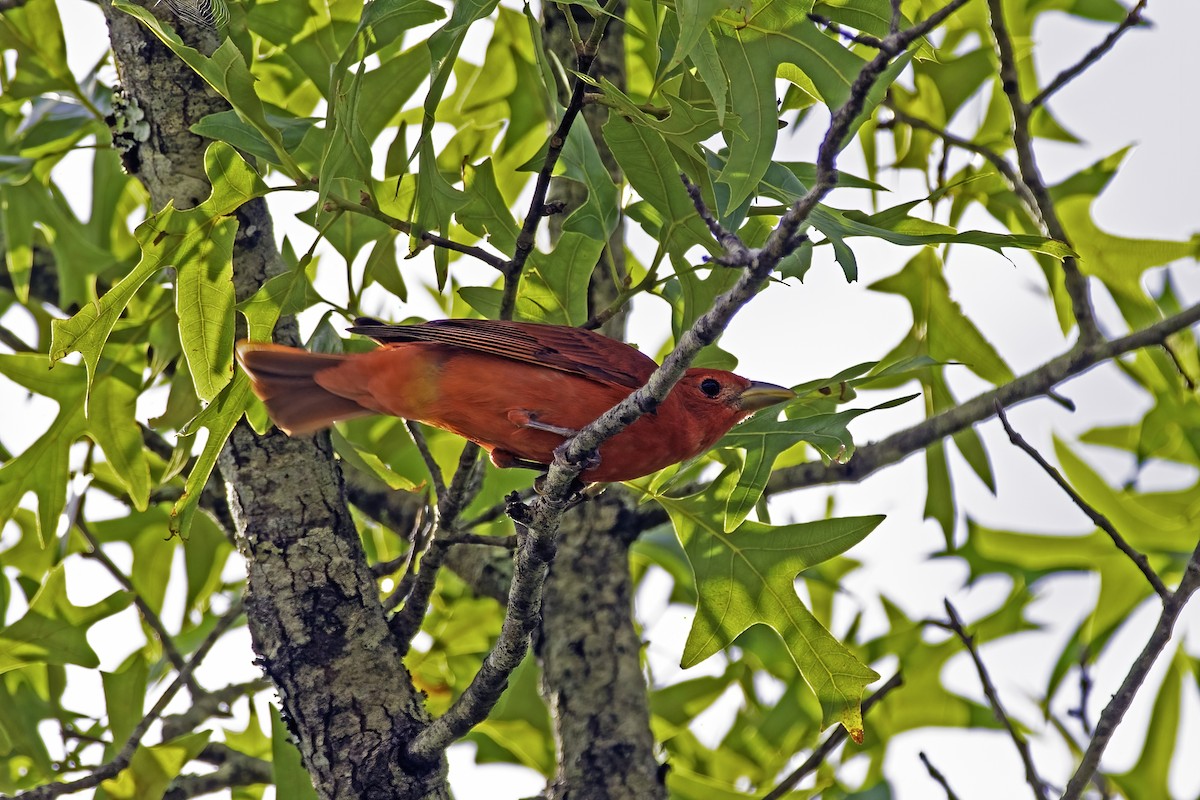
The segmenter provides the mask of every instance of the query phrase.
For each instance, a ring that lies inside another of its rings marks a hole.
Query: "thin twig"
[[[1054,386],[1103,362],[1146,347],[1160,345],[1168,337],[1200,322],[1200,303],[1173,316],[1133,333],[1089,347],[1072,349],[1014,380],[892,435],[881,441],[858,448],[851,459],[844,463],[810,462],[775,471],[768,484],[768,492],[786,491],[822,484],[860,481],[878,470],[896,463],[931,444],[992,416],[997,402],[1006,407],[1047,394]]]
[[[326,197],[327,210],[336,210],[354,213],[369,217],[378,221],[397,231],[411,235],[418,230],[412,223],[391,216],[377,208],[365,197],[358,204],[336,194],[330,193]],[[428,231],[420,231],[415,234],[419,239],[437,247],[471,256],[496,269],[502,271],[507,263],[506,259],[478,247],[457,242]]]
[[[901,6],[902,0],[891,0],[891,14],[889,24],[889,33],[895,35],[899,30],[902,19]]]
[[[445,501],[447,493],[447,488],[441,470],[428,445],[423,432],[417,422],[405,420],[405,426],[418,450],[431,478],[435,491],[435,496],[439,504]]]
[[[519,539],[516,535],[504,536],[490,536],[465,533],[450,533],[436,538],[433,544],[439,547],[449,547],[457,545],[496,547],[508,549],[515,549],[519,544]]]
[[[249,697],[261,691],[273,688],[273,684],[268,679],[260,679],[238,684],[231,684],[216,690],[206,691],[193,698],[192,705],[183,713],[162,717],[162,739],[168,741],[194,731],[205,721],[215,716],[228,717],[230,706],[237,700],[244,696]]]
[[[1147,0],[1140,0],[1137,4],[1103,41],[1087,53],[1080,61],[1061,72],[1029,102],[1030,109],[1035,109],[1042,105],[1052,96],[1109,52],[1124,33],[1142,22],[1142,16],[1147,4]]]
[[[537,176],[527,213],[516,241],[513,257],[501,268],[504,278],[503,290],[499,310],[500,319],[511,319],[515,309],[517,296],[524,266],[534,249],[537,230],[547,212],[546,198],[554,171],[566,143],[570,131],[583,108],[585,96],[591,84],[586,80],[596,60],[597,51],[609,19],[622,0],[608,0],[601,13],[595,19],[588,39],[577,45],[576,76],[569,101],[555,130],[549,139],[545,158]]]
[[[992,164],[1005,179],[1024,204],[1035,221],[1040,220],[1037,201],[1016,170],[1006,159],[993,149],[976,143],[952,133],[923,119],[915,117],[900,109],[889,99],[885,99],[884,104],[893,115],[892,123],[898,122],[910,127],[926,131],[940,137],[945,143],[980,156]]]
[[[1038,774],[1028,743],[1023,735],[1017,730],[1004,708],[990,675],[975,646],[973,637],[965,630],[962,621],[953,605],[947,598],[944,603],[948,616],[948,628],[955,633],[972,659],[981,682],[987,700],[996,718],[1007,731],[1024,765],[1026,781],[1032,789],[1035,797],[1039,800],[1048,800],[1046,786]]]
[[[721,246],[725,256],[714,261],[726,266],[734,266],[745,265],[752,257],[751,252],[736,234],[725,229],[707,207],[703,199],[700,188],[686,174],[681,173],[680,178],[698,214],[705,223],[713,237]]]
[[[1079,720],[1084,735],[1089,738],[1093,735],[1093,730],[1088,715],[1088,707],[1094,683],[1089,670],[1090,648],[1086,646],[1080,648],[1080,654],[1078,663],[1079,673],[1079,706],[1075,709],[1069,709],[1067,713]]]
[[[1170,592],[1150,565],[1146,556],[1128,543],[1107,518],[1092,506],[1070,485],[1056,468],[1052,465],[1011,426],[1002,405],[997,401],[995,411],[1009,438],[1010,442],[1028,454],[1042,469],[1094,523],[1108,534],[1117,548],[1129,558],[1142,573],[1163,602],[1169,600]]]
[[[808,759],[799,766],[774,788],[763,796],[762,800],[777,800],[789,794],[800,781],[820,767],[834,750],[845,741],[848,735],[844,726],[838,726],[829,735],[813,752]],[[902,685],[903,681],[902,674],[898,672],[862,703],[862,712],[864,716],[878,703],[884,699],[890,692]]]
[[[1015,49],[1004,19],[1003,0],[988,0],[991,27],[1000,63],[999,73],[1003,90],[1013,115],[1013,139],[1021,178],[1036,201],[1035,209],[1041,219],[1045,232],[1054,239],[1070,244],[1065,229],[1057,215],[1050,193],[1041,175],[1033,147],[1033,137],[1030,124],[1033,108],[1022,99]],[[1104,338],[1097,324],[1086,277],[1080,271],[1076,258],[1068,256],[1062,262],[1065,286],[1079,331],[1079,343],[1084,346],[1097,343]]]
[[[173,639],[156,612],[151,608],[142,595],[135,587],[129,577],[124,574],[104,551],[87,524],[83,519],[75,519],[75,526],[92,548],[85,555],[99,562],[125,591],[129,592],[143,620],[155,633],[165,656],[175,670],[182,673],[187,664],[186,660],[175,646]],[[193,701],[206,692],[193,678],[189,678],[187,685],[189,691],[193,696]]]
[[[136,726],[115,757],[82,778],[68,782],[47,784],[16,795],[15,800],[47,800],[98,786],[102,782],[116,776],[128,766],[142,739],[181,688],[191,680],[191,676],[218,640],[242,614],[242,601],[239,597],[227,612],[218,621],[215,626],[150,710]]]
[[[960,800],[952,789],[944,775],[934,766],[924,751],[920,751],[918,755],[920,759],[925,766],[930,776],[934,780],[942,787],[945,792],[947,800]]]
[[[1163,607],[1158,621],[1142,651],[1132,665],[1121,685],[1099,717],[1095,731],[1079,765],[1063,793],[1061,800],[1078,800],[1098,769],[1105,749],[1158,657],[1171,639],[1173,630],[1180,614],[1200,585],[1200,545],[1197,545],[1190,558],[1180,583]]]
[[[807,16],[811,21],[826,28],[845,40],[876,49],[880,49],[883,41],[876,37],[868,34],[852,32],[830,19],[815,13],[810,12]],[[897,32],[894,27],[891,32]]]

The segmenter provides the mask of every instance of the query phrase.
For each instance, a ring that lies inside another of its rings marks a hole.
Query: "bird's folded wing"
[[[642,387],[657,366],[653,360],[628,345],[592,331],[571,327],[518,322],[464,319],[437,320],[417,325],[393,325],[365,317],[356,319],[349,332],[368,336],[382,343],[421,342],[446,345],[541,366],[632,389]]]

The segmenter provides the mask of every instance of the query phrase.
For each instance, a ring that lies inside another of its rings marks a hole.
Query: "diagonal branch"
[[[835,749],[844,742],[848,735],[844,726],[838,726],[829,735],[813,752],[810,757],[791,773],[772,790],[763,796],[762,800],[779,800],[789,794],[801,780],[818,769]],[[889,693],[903,684],[902,674],[898,672],[862,703],[862,712],[865,717],[872,707],[884,699]]]
[[[988,702],[996,718],[1007,731],[1017,750],[1024,765],[1026,781],[1032,789],[1037,800],[1048,800],[1046,785],[1039,776],[1027,740],[1016,728],[1004,708],[995,686],[974,642],[974,638],[965,630],[962,621],[953,605],[947,598],[944,603],[948,616],[948,627],[960,640],[973,661]]]
[[[942,787],[946,795],[947,800],[959,800],[957,795],[950,786],[948,781],[941,771],[934,766],[924,751],[920,751],[918,755],[919,758],[926,768],[931,778]]]
[[[522,522],[524,506],[515,492],[510,497],[519,537],[522,541],[515,554],[512,580],[507,603],[507,610],[497,642],[464,692],[444,715],[435,720],[410,743],[407,750],[409,758],[418,763],[431,763],[441,757],[446,748],[488,715],[507,685],[508,678],[524,658],[530,636],[537,625],[540,612],[541,598],[547,567],[555,555],[556,542],[553,536],[534,537]]]
[[[1153,325],[1122,337],[1091,346],[1076,347],[1018,378],[873,444],[859,448],[846,463],[811,462],[780,470],[773,474],[767,491],[778,492],[824,484],[859,481],[878,470],[896,463],[931,444],[992,416],[997,402],[1006,407],[1049,393],[1060,382],[1082,373],[1103,362],[1142,348],[1161,345],[1173,334],[1200,323],[1200,303]]]
[[[1035,109],[1047,102],[1052,96],[1109,52],[1123,35],[1133,27],[1143,23],[1143,14],[1149,0],[1140,0],[1137,4],[1103,41],[1093,48],[1077,63],[1061,72],[1029,102],[1030,109]]]
[[[1104,751],[1153,665],[1171,638],[1176,621],[1191,597],[1200,586],[1200,545],[1196,546],[1189,560],[1179,585],[1164,604],[1158,621],[1142,651],[1132,665],[1121,685],[1101,714],[1088,747],[1077,769],[1064,791],[1061,800],[1078,800],[1098,770]]]
[[[576,76],[570,98],[557,127],[550,137],[543,165],[537,176],[529,208],[516,241],[513,257],[500,269],[505,277],[499,312],[499,319],[511,319],[514,311],[522,273],[526,262],[533,252],[536,233],[543,217],[549,213],[546,198],[554,170],[565,146],[571,129],[582,111],[590,84],[587,78],[596,60],[597,51],[609,19],[621,0],[609,0],[595,20],[588,39],[577,44]]]
[[[1170,593],[1158,575],[1150,566],[1146,556],[1128,543],[1116,529],[1112,522],[1088,503],[1066,480],[1058,470],[1054,467],[1011,426],[1002,406],[997,402],[995,410],[1011,442],[1029,455],[1046,473],[1094,523],[1108,534],[1115,546],[1133,562],[1142,573],[1163,602],[1169,601]]]
[[[158,701],[136,726],[114,758],[82,778],[71,782],[47,784],[17,795],[13,800],[50,800],[57,797],[95,787],[104,781],[112,778],[128,767],[143,738],[181,688],[191,680],[191,676],[215,644],[242,614],[242,602],[240,597],[221,618],[190,659],[178,673],[176,678],[160,696]]]

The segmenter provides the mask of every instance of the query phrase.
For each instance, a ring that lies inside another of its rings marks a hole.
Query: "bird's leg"
[[[515,409],[508,412],[507,417],[514,424],[521,427],[553,433],[568,438],[579,432],[574,429],[558,426],[538,421],[536,413],[522,409]]]

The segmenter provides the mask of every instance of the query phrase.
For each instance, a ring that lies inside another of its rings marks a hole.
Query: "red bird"
[[[367,353],[341,355],[319,354],[279,345],[239,341],[236,355],[276,425],[291,435],[310,433],[342,420],[372,413],[387,414],[421,422],[456,433],[488,449],[495,466],[544,469],[553,459],[553,451],[566,439],[643,385],[657,366],[654,361],[631,346],[585,329],[531,323],[464,319],[440,320],[418,325],[390,325],[362,317],[348,330],[374,338],[384,346]],[[634,479],[704,452],[751,412],[794,398],[792,390],[770,384],[753,382],[721,369],[690,368],[654,412],[647,414],[601,445],[599,464],[581,473],[584,482],[610,482]]]

